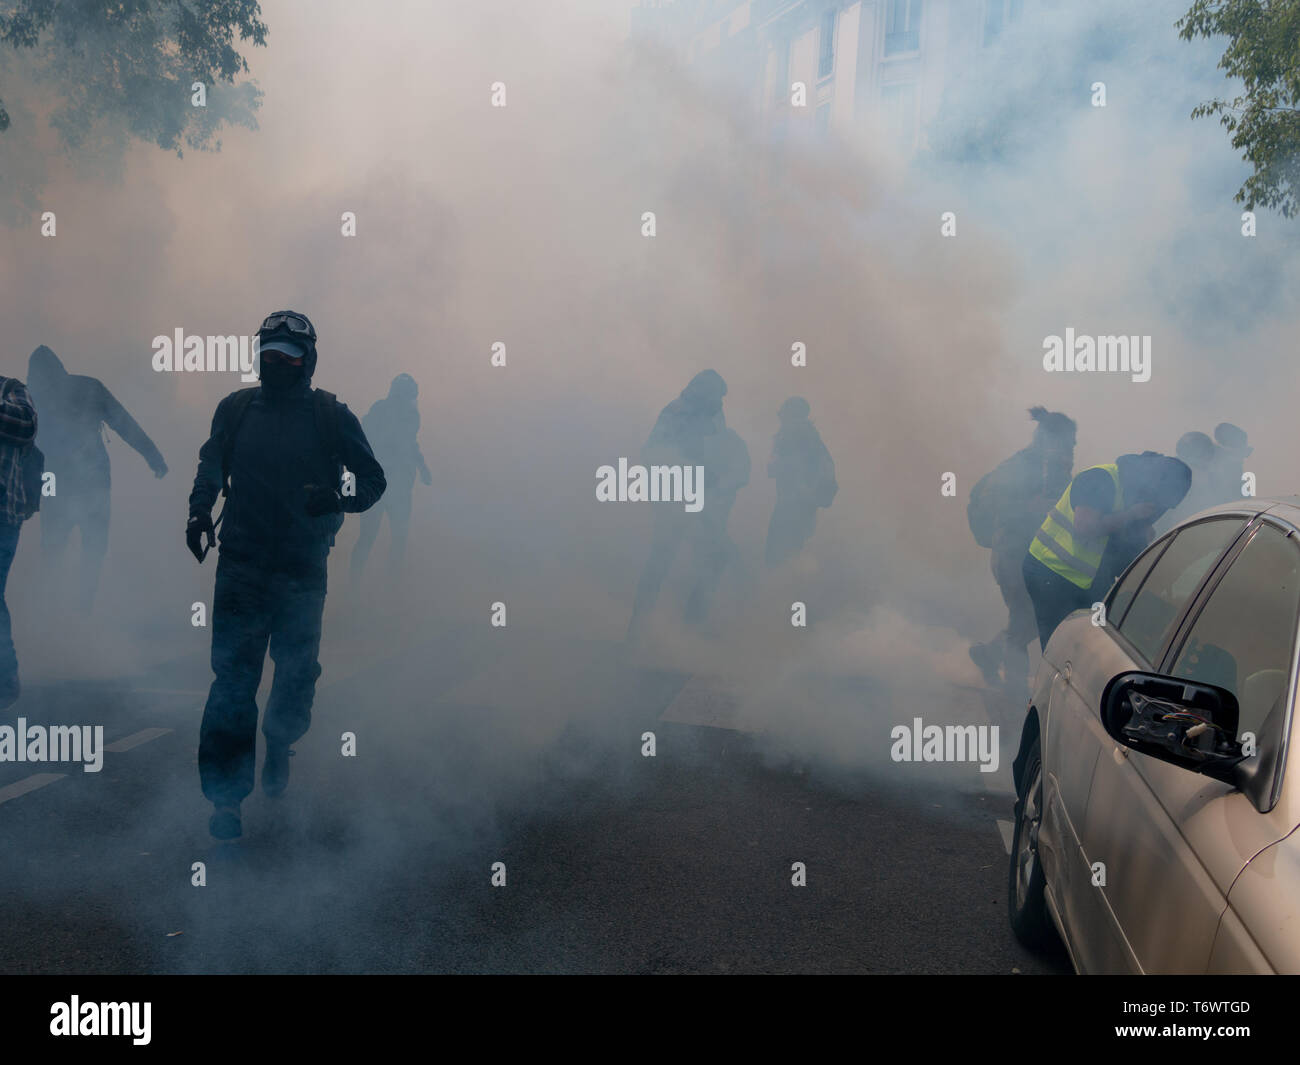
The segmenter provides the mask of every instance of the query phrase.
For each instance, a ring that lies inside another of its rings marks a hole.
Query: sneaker
[[[269,797],[279,797],[286,789],[290,773],[289,758],[295,753],[288,746],[268,744],[262,774],[262,790]]]
[[[237,838],[242,835],[242,825],[239,805],[216,805],[214,812],[210,818],[209,826],[211,835],[215,838],[225,840]]]
[[[998,670],[1001,657],[996,648],[988,644],[974,644],[969,648],[968,653],[971,659],[980,670],[986,683],[991,686],[1000,686],[1001,680]]]

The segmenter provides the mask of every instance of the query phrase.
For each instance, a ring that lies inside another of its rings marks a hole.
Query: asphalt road
[[[561,973],[1064,972],[1063,958],[1036,959],[1015,942],[1006,923],[1006,828],[1011,802],[1004,772],[987,785],[865,772],[831,774],[778,757],[744,730],[668,721],[688,678],[611,661],[599,646],[571,650],[583,689],[603,693],[573,719],[541,713],[525,718],[493,701],[491,678],[509,690],[512,675],[492,650],[451,635],[432,645],[380,650],[341,669],[327,657],[312,730],[297,746],[289,792],[276,801],[255,792],[244,805],[244,838],[228,844],[211,840],[194,762],[206,670],[199,654],[124,683],[35,685],[0,722],[104,723],[108,751],[100,774],[72,765],[0,764],[0,915],[0,973],[557,972]],[[643,757],[640,736],[648,727],[656,733],[656,756]],[[341,756],[343,732],[356,733],[357,757]],[[806,887],[791,884],[795,862],[805,865]],[[492,886],[493,863],[504,863],[505,886]],[[206,884],[192,883],[200,861]]]

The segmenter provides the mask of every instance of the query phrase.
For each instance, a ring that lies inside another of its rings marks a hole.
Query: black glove
[[[215,532],[210,513],[199,512],[191,515],[188,521],[185,534],[187,547],[201,564],[207,553],[215,544]],[[208,538],[207,547],[203,546],[202,541],[205,532]]]
[[[343,509],[342,499],[338,492],[331,488],[306,484],[305,488],[308,494],[305,507],[307,514],[314,517],[332,513],[340,513]]]

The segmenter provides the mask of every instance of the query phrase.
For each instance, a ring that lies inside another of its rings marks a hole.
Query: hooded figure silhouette
[[[376,401],[362,420],[362,427],[386,476],[388,487],[378,503],[361,516],[359,537],[351,557],[350,567],[353,590],[357,589],[369,554],[376,540],[384,513],[388,516],[391,541],[388,560],[389,574],[394,580],[399,575],[404,560],[411,512],[414,481],[417,475],[427,487],[433,481],[418,444],[420,417],[417,406],[418,384],[409,374],[403,373],[393,379],[387,398]]]
[[[779,408],[780,427],[774,439],[767,475],[776,481],[776,503],[769,525],[765,549],[765,560],[769,567],[778,565],[796,556],[815,529],[816,509],[830,506],[837,491],[834,463],[817,429],[811,421],[809,404],[802,397],[790,397]]]
[[[101,566],[107,552],[110,511],[111,473],[109,456],[102,437],[105,424],[141,455],[159,479],[167,474],[167,465],[151,439],[102,382],[93,377],[69,374],[56,354],[44,345],[37,347],[29,359],[28,389],[40,414],[37,444],[45,454],[45,469],[55,475],[55,493],[41,501],[40,516],[43,557],[49,572],[59,568],[73,528],[81,528],[80,606],[90,610],[95,598]]]
[[[641,456],[645,464],[704,466],[703,510],[696,514],[685,514],[680,503],[664,502],[653,505],[654,527],[651,551],[637,587],[627,637],[630,642],[639,640],[684,536],[690,531],[694,542],[694,581],[685,613],[688,622],[702,621],[718,578],[731,553],[725,531],[726,519],[737,491],[749,478],[749,455],[742,440],[726,429],[721,403],[727,388],[722,376],[710,369],[698,373],[680,394],[661,411]],[[721,495],[709,490],[722,485]],[[720,462],[729,467],[726,471],[718,469]]]
[[[1071,480],[1077,432],[1076,422],[1063,413],[1036,406],[1028,410],[1035,427],[1031,443],[1007,459],[975,483],[968,508],[968,519],[978,544],[991,548],[991,570],[1008,611],[1007,625],[992,641],[972,644],[968,652],[990,686],[1003,686],[1016,700],[1022,697],[1028,686],[1028,645],[1038,632],[1036,618],[1022,570],[1023,559],[1049,510],[1053,507]]]

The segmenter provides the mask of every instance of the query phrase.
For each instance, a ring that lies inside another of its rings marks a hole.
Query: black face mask
[[[286,391],[302,380],[305,374],[305,365],[296,367],[278,360],[267,360],[262,363],[260,374],[260,381],[263,388],[270,392],[281,393]]]

